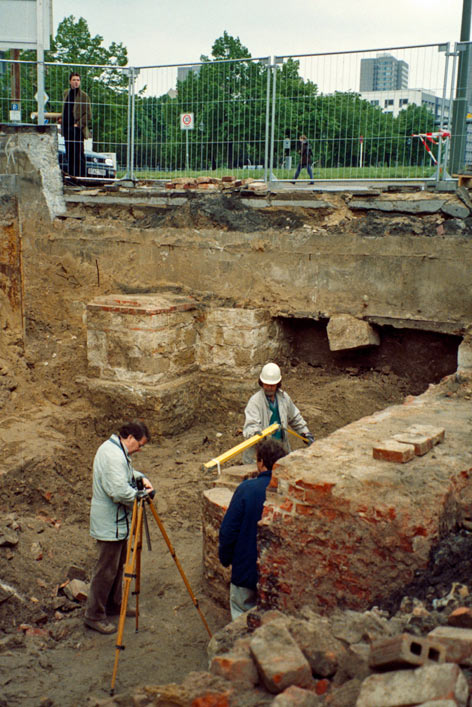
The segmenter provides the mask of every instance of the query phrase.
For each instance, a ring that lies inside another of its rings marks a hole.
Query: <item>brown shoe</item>
[[[101,621],[91,620],[84,617],[84,623],[87,627],[97,631],[98,632],[104,634],[110,634],[115,633],[117,629],[114,624],[105,620]]]

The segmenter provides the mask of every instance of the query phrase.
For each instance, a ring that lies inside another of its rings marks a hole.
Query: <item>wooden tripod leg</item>
[[[135,499],[132,518],[131,529],[128,543],[126,560],[124,568],[123,594],[118,629],[114,665],[111,683],[110,695],[114,695],[114,690],[117,672],[120,651],[124,650],[125,646],[122,642],[128,601],[131,581],[136,576],[135,571],[138,559],[138,553],[140,549],[139,538],[142,534],[143,510],[143,500],[139,500]]]
[[[157,511],[153,503],[148,496],[147,499],[153,515],[165,541],[172,557],[180,573],[188,592],[197,611],[211,639],[212,634],[205,618],[199,607],[198,601],[195,596],[177,557],[174,549],[168,537],[165,529],[157,513]]]
[[[139,606],[141,569],[142,540],[143,538],[143,523],[145,520],[145,510],[143,501],[141,501],[140,508],[142,511],[141,522],[138,526],[137,543],[137,555],[135,577],[135,589],[133,593],[135,597],[136,605],[135,630],[137,633],[139,629]]]

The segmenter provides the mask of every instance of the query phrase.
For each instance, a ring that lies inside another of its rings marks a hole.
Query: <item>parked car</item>
[[[116,170],[114,164],[113,159],[107,155],[85,149],[86,172],[85,176],[100,180],[114,180],[116,177]],[[63,172],[68,173],[68,167],[66,154],[64,145],[59,145],[58,150],[58,159],[60,168]]]

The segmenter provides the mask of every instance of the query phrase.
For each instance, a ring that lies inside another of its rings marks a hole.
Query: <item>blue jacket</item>
[[[231,582],[236,585],[256,590],[258,578],[257,565],[257,538],[258,522],[261,518],[266,495],[266,489],[271,479],[271,471],[263,471],[258,477],[244,481],[237,487],[221,524],[219,535],[219,561],[226,567],[232,564]]]

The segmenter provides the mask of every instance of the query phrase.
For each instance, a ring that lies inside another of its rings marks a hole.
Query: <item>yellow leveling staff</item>
[[[208,469],[217,466],[219,472],[221,464],[231,459],[241,452],[255,444],[265,437],[272,434],[279,429],[280,425],[278,423],[274,423],[261,432],[251,437],[215,458],[204,464],[204,468]]]

